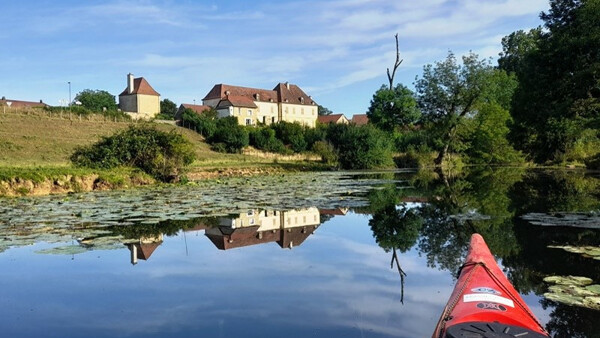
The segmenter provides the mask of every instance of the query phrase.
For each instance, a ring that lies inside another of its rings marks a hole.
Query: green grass
[[[32,171],[23,170],[18,172],[27,176],[36,175],[52,176],[56,173],[70,173],[81,170],[72,168],[69,158],[77,146],[89,145],[97,141],[102,137],[111,135],[128,127],[132,122],[116,122],[112,119],[99,115],[91,115],[79,117],[73,114],[69,120],[68,111],[61,115],[37,110],[17,112],[13,111],[4,113],[0,112],[0,169],[0,179],[13,170],[13,175],[16,170],[28,168]],[[301,165],[302,161],[285,161],[240,154],[225,154],[212,151],[209,146],[199,134],[191,130],[166,124],[154,124],[159,129],[165,131],[173,130],[182,134],[194,144],[197,159],[191,166],[190,171],[227,168],[262,167],[275,166],[280,167],[284,162],[290,165]]]

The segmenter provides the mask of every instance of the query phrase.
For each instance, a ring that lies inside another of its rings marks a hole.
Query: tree
[[[223,150],[229,153],[240,153],[244,147],[249,146],[249,134],[245,127],[239,125],[237,117],[231,116],[216,119],[216,129],[213,135],[207,140],[213,145],[213,149],[219,150]]]
[[[81,102],[82,106],[92,111],[97,112],[102,112],[106,107],[106,110],[117,110],[117,105],[114,96],[108,92],[103,90],[96,90],[86,89],[76,95],[74,100]]]
[[[438,135],[439,154],[435,161],[436,165],[441,165],[450,147],[456,139],[456,132],[459,125],[467,115],[476,113],[474,109],[477,102],[482,96],[483,91],[493,69],[488,62],[479,59],[477,55],[472,53],[462,57],[462,64],[458,64],[453,52],[450,52],[444,61],[436,62],[435,66],[429,65],[425,66],[422,77],[415,82],[417,93],[417,100],[425,119],[432,124]]]
[[[393,146],[390,138],[386,133],[369,124],[361,126],[342,124],[330,124],[328,127],[327,140],[333,144],[338,154],[338,159],[342,168],[347,169],[363,169],[384,168],[393,166],[392,153]]]
[[[537,162],[579,161],[596,154],[600,145],[597,130],[600,123],[600,46],[600,0],[551,0],[550,11],[540,14],[547,30],[539,34],[530,34],[535,41],[534,47],[523,51],[514,48],[506,49],[502,60],[516,61],[516,65],[502,61],[500,65],[508,70],[515,71],[519,81],[519,86],[514,96],[511,113],[515,123],[511,131],[511,139],[516,146],[527,153]]]
[[[160,103],[160,113],[161,115],[170,117],[170,119],[174,119],[177,112],[177,105],[172,101],[168,99],[163,99]]]
[[[334,112],[329,109],[321,105],[318,105],[318,114],[319,116],[326,115],[330,115]]]
[[[374,94],[367,112],[368,120],[381,129],[392,132],[399,127],[410,125],[417,121],[420,115],[413,92],[403,85],[398,83],[395,88],[389,89],[384,85]]]
[[[538,45],[542,36],[542,30],[540,26],[539,28],[532,29],[528,32],[521,30],[514,32],[502,39],[502,43],[503,51],[499,54],[500,58],[498,60],[499,68],[511,73],[512,72],[520,72],[524,61],[528,54],[538,49]]]

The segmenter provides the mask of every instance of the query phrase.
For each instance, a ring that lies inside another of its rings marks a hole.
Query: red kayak
[[[473,234],[471,238],[470,247],[467,257],[460,271],[458,281],[442,314],[432,338],[483,337],[511,337],[534,338],[549,337],[549,335],[505,276],[499,267],[481,235]]]

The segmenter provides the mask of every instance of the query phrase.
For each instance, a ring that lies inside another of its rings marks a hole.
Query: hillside
[[[90,144],[97,141],[103,136],[110,135],[117,131],[128,127],[131,122],[122,122],[108,121],[104,117],[97,115],[81,118],[73,116],[71,121],[66,113],[62,117],[38,111],[22,113],[0,113],[0,167],[62,166],[69,165],[69,156],[77,146]],[[224,154],[211,151],[200,135],[190,130],[165,124],[156,124],[157,128],[164,130],[174,130],[181,133],[195,145],[197,160],[192,166],[205,168],[225,166],[242,166],[263,164],[273,161],[255,156]]]

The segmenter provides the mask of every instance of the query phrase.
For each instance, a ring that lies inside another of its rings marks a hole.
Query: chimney
[[[43,103],[42,98],[41,100],[40,98],[39,103]]]
[[[127,76],[127,90],[128,94],[132,94],[134,90],[134,78],[133,74],[129,73]]]
[[[6,100],[5,95],[4,97],[3,95],[1,100]]]
[[[285,85],[288,90],[290,89],[290,87],[289,82],[285,82]]]

